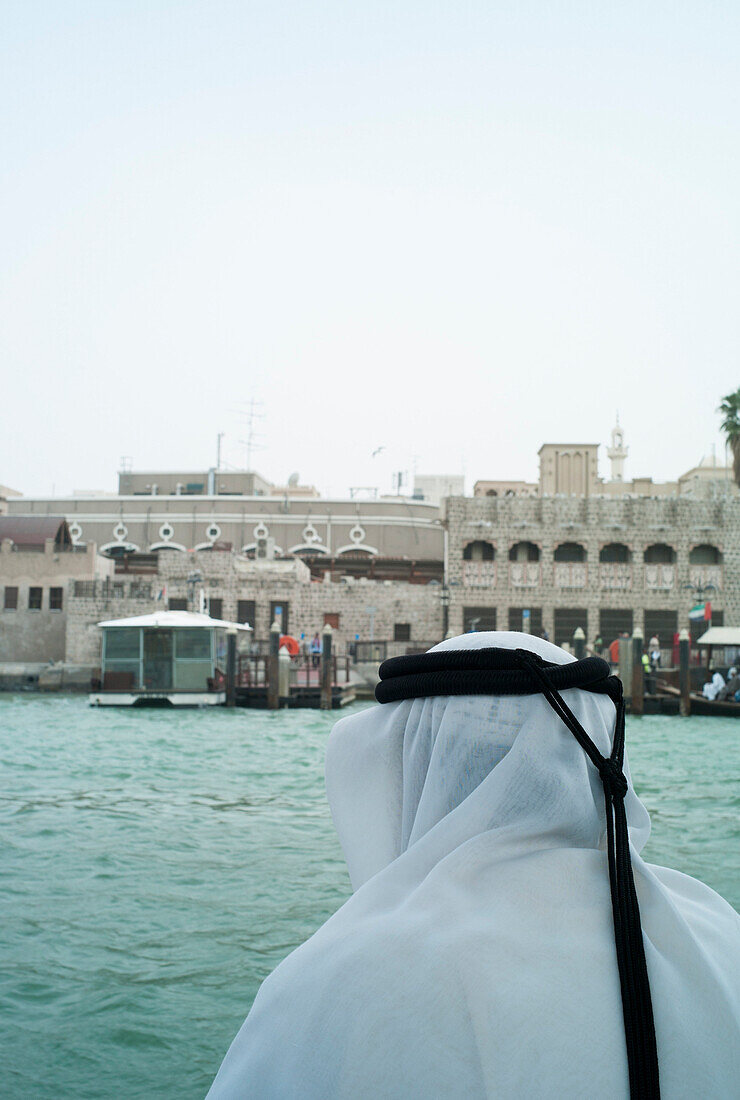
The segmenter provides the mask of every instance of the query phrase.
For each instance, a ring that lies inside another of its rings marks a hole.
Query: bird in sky
[[[373,458],[377,456],[379,454],[386,449],[385,446],[378,446],[372,453],[371,457]]]

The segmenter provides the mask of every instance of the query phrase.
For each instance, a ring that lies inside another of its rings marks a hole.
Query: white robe
[[[630,1092],[604,838],[604,804],[601,780],[581,749],[541,695],[440,697],[381,705],[339,721],[331,736],[327,754],[327,793],[355,892],[348,902],[266,979],[209,1092],[210,1100],[260,1099],[353,1100],[460,1098],[623,1100]],[[707,886],[678,872],[644,863],[639,854],[649,835],[648,814],[631,787],[625,800],[654,1008],[663,1098],[727,1098],[740,1095],[740,917]],[[562,694],[602,753],[610,751],[616,709],[607,697],[573,689]],[[550,643],[515,633],[479,633],[447,641],[435,649],[522,645],[560,663],[573,659]]]

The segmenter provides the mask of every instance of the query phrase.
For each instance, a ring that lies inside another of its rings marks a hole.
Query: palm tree
[[[733,457],[733,471],[736,484],[740,487],[740,388],[723,398],[718,410],[723,416],[721,428],[732,451]]]

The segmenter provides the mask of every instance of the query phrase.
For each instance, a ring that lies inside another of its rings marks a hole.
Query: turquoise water
[[[323,794],[323,760],[326,738],[336,716],[319,712],[99,710],[78,697],[0,696],[0,731],[3,917],[0,923],[0,1049],[3,1097],[202,1098],[262,979],[341,904],[351,889]],[[628,743],[636,785],[654,819],[647,857],[699,876],[740,908],[740,798],[737,781],[740,721],[647,717],[629,722]]]

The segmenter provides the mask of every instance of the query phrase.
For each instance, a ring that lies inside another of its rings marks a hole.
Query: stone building
[[[73,545],[64,517],[52,516],[35,518],[0,516],[0,662],[42,662],[64,660],[66,653],[66,627],[71,589],[75,581],[91,582],[112,573],[114,562],[98,556],[94,543],[77,547]]]
[[[378,642],[384,655],[413,648],[425,648],[443,638],[442,584],[412,585],[407,583],[350,578],[314,580],[308,567],[298,559],[283,561],[258,561],[227,551],[213,550],[183,556],[172,552],[160,555],[157,578],[117,578],[75,584],[70,597],[67,633],[67,660],[77,664],[97,664],[100,652],[98,621],[148,613],[157,606],[177,610],[208,610],[212,617],[250,624],[257,642],[265,645],[273,621],[279,621],[282,632],[309,638],[328,623],[333,629],[337,652],[345,653],[358,636],[363,643]]]
[[[444,519],[448,534],[446,573],[450,601],[449,624],[453,632],[475,629],[522,629],[523,612],[528,611],[530,627],[535,633],[545,629],[557,644],[571,641],[574,630],[582,626],[590,642],[600,635],[607,643],[622,632],[640,628],[647,638],[656,633],[667,648],[676,630],[688,624],[688,609],[700,598],[711,599],[714,624],[740,622],[740,501],[736,494],[720,499],[580,496],[552,496],[535,499],[478,497],[447,500]]]

